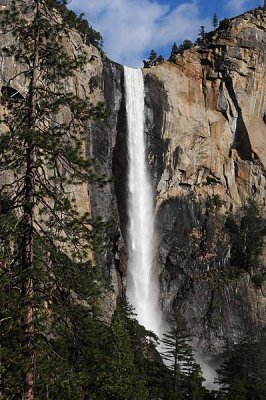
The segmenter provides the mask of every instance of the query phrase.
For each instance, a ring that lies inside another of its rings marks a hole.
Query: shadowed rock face
[[[266,80],[265,57],[266,39],[265,10],[257,10],[225,23],[217,31],[210,33],[200,47],[196,47],[177,56],[174,63],[166,62],[150,69],[144,70],[146,119],[145,128],[148,146],[147,157],[150,167],[156,196],[157,220],[159,237],[158,260],[161,273],[161,303],[166,314],[180,308],[195,338],[195,344],[198,348],[216,353],[248,332],[258,337],[262,334],[266,320],[266,287],[256,288],[252,282],[250,274],[235,275],[230,264],[229,238],[224,228],[227,210],[235,212],[252,197],[261,205],[265,206],[266,121],[265,92]],[[74,188],[80,209],[90,211],[93,218],[101,217],[112,224],[104,236],[105,248],[94,256],[95,261],[112,283],[115,291],[107,296],[104,306],[105,317],[109,319],[116,305],[116,297],[125,292],[127,263],[126,238],[127,214],[127,145],[126,118],[123,81],[123,67],[105,58],[94,47],[87,47],[88,64],[84,71],[67,81],[67,89],[89,97],[93,104],[103,100],[109,113],[104,121],[89,121],[86,146],[88,155],[94,158],[98,174],[111,179],[105,184],[96,184]],[[24,68],[2,53],[0,60],[0,78],[1,88],[6,88],[10,78],[20,72]],[[76,33],[66,44],[67,50],[73,54],[83,41]],[[12,91],[24,96],[26,84],[18,77],[12,83]],[[217,194],[224,203],[221,208],[209,201]],[[13,43],[10,35],[0,47],[7,47]],[[4,132],[8,129],[1,118],[0,129]],[[0,117],[7,112],[1,105]]]
[[[148,74],[144,76],[145,92],[145,111],[146,109],[145,124],[146,140],[148,145],[147,158],[151,167],[151,174],[154,179],[154,183],[158,185],[164,172],[164,160],[167,153],[169,140],[162,137],[164,131],[165,113],[169,111],[169,107],[168,103],[167,94],[162,83],[152,74]]]
[[[104,233],[105,249],[99,252],[95,255],[98,266],[104,271],[105,275],[109,277],[111,283],[114,288],[113,301],[108,297],[105,311],[109,319],[115,307],[115,297],[125,293],[125,285],[127,262],[127,254],[125,246],[126,238],[127,212],[126,208],[127,192],[127,165],[126,116],[123,83],[123,66],[104,58],[102,67],[101,82],[101,89],[107,112],[107,116],[102,122],[96,121],[90,124],[88,136],[90,143],[90,155],[96,162],[96,170],[100,176],[105,176],[110,182],[103,184],[96,184],[90,185],[90,194],[92,214],[94,218],[102,218],[110,224],[109,229]]]

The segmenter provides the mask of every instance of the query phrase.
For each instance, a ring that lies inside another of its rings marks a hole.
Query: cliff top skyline
[[[244,12],[264,4],[263,0],[217,0],[147,0],[93,0],[72,0],[68,6],[78,13],[84,13],[91,25],[103,34],[104,44],[103,49],[112,60],[131,67],[141,67],[143,59],[148,58],[151,48],[168,59],[174,41],[178,44],[187,39],[194,41],[197,37],[201,24],[205,27],[206,31],[212,30],[212,22],[213,14],[216,13],[219,20],[236,16]]]

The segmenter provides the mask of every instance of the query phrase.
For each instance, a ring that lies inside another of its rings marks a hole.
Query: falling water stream
[[[156,265],[156,245],[155,222],[154,199],[153,192],[145,155],[146,155],[144,130],[144,83],[141,69],[124,68],[128,133],[128,155],[129,159],[128,186],[128,208],[129,216],[128,239],[129,256],[128,271],[127,294],[129,301],[135,308],[139,322],[148,329],[153,331],[158,335],[160,334],[161,316],[159,301],[159,283]]]
[[[128,210],[129,214],[128,239],[129,258],[128,269],[127,295],[130,302],[135,308],[139,322],[148,329],[153,331],[160,337],[162,334],[162,314],[159,301],[159,281],[158,272],[156,266],[156,240],[155,221],[154,198],[151,181],[146,160],[146,154],[144,128],[144,100],[145,96],[142,70],[124,67],[126,102],[128,133],[128,159],[129,163],[128,182]],[[218,389],[212,382],[216,372],[213,367],[203,355],[197,354],[197,358],[203,369],[203,372],[206,379],[206,386],[212,389]]]

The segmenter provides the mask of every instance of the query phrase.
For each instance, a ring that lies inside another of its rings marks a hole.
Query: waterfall
[[[129,253],[127,289],[127,294],[129,301],[135,308],[137,315],[138,321],[148,329],[153,331],[158,335],[160,334],[161,316],[159,301],[159,283],[158,274],[156,266],[156,246],[155,223],[154,196],[145,157],[144,116],[144,83],[141,69],[135,69],[124,67],[128,137],[128,160],[129,164],[128,181],[128,213],[129,217],[127,237]]]

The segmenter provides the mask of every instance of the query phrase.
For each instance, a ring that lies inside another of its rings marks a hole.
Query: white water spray
[[[129,256],[128,271],[127,294],[129,301],[135,308],[139,322],[148,329],[160,336],[161,314],[159,300],[159,285],[158,274],[156,266],[156,250],[155,217],[152,186],[147,167],[145,157],[144,116],[144,86],[142,70],[124,67],[125,86],[126,96],[126,105],[128,128],[128,145],[129,163],[128,186],[128,203],[129,217],[128,240]]]

